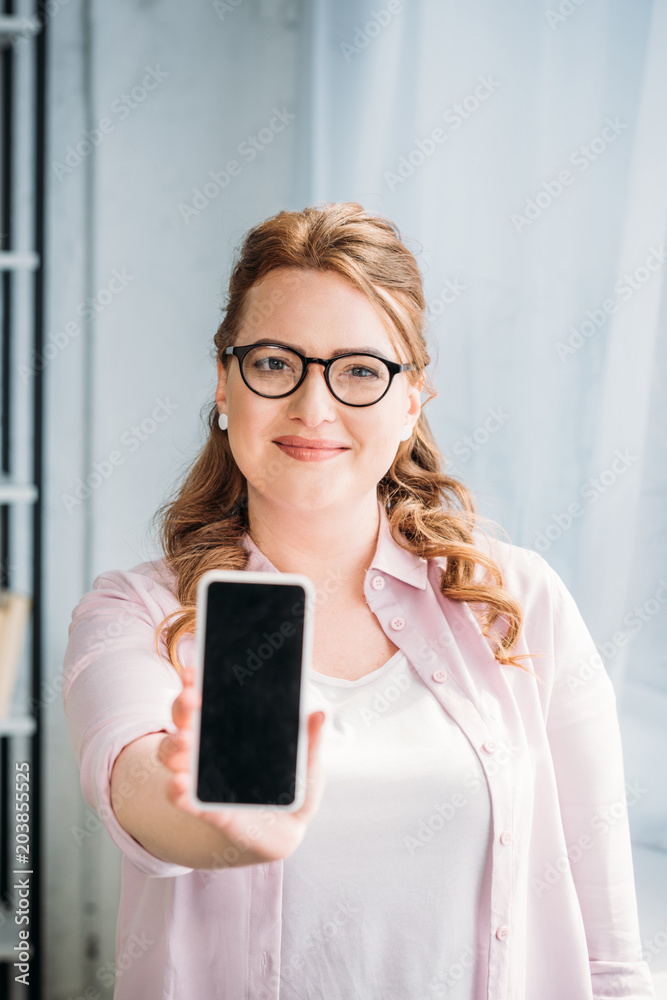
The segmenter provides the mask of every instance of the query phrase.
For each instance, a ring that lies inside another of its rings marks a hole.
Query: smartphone
[[[312,662],[312,642],[315,595],[313,582],[305,575],[231,570],[211,570],[204,573],[198,582],[196,638],[196,688],[201,696],[201,707],[194,713],[191,764],[191,799],[198,809],[273,806],[287,812],[298,810],[304,802],[307,755],[307,717],[304,709],[307,668]]]

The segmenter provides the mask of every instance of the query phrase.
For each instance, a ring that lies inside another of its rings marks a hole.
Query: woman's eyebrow
[[[351,347],[338,349],[332,352],[331,357],[336,357],[344,354],[353,353],[368,353],[373,354],[386,360],[392,360],[383,351],[376,347],[372,346]],[[294,349],[301,353],[305,353],[301,348],[295,345],[276,338],[264,337],[252,342],[259,345],[264,344],[268,345],[273,344]]]

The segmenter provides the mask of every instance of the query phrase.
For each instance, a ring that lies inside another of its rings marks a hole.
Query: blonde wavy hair
[[[314,204],[301,211],[281,211],[247,231],[232,270],[224,316],[214,336],[215,357],[227,366],[232,358],[223,351],[234,342],[247,317],[246,298],[249,289],[274,268],[295,268],[337,272],[362,291],[389,324],[392,341],[397,333],[407,347],[415,370],[405,373],[414,385],[423,376],[429,400],[438,394],[425,371],[430,360],[425,337],[426,309],[419,267],[395,224],[383,216],[366,212],[359,203]],[[378,484],[378,496],[386,510],[393,538],[400,546],[424,558],[447,557],[439,588],[448,599],[469,603],[499,662],[534,673],[517,661],[531,654],[509,656],[522,627],[521,605],[505,590],[499,565],[474,545],[473,533],[482,521],[494,527],[497,523],[476,513],[472,495],[460,481],[444,473],[444,461],[422,410],[409,440],[400,444],[392,466]],[[167,565],[174,573],[180,609],[169,614],[156,628],[156,646],[162,633],[170,660],[180,674],[184,668],[176,653],[180,637],[195,631],[197,584],[202,574],[212,568],[244,570],[249,555],[240,540],[248,528],[246,479],[235,462],[226,433],[218,425],[218,407],[214,401],[208,414],[208,438],[172,497],[159,507],[153,518]],[[474,580],[478,563],[488,571],[480,582]],[[504,635],[493,630],[498,619],[505,623]]]

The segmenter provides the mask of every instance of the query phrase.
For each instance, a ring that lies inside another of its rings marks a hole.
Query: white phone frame
[[[307,668],[312,662],[314,612],[315,608],[315,588],[311,579],[303,574],[211,569],[204,573],[198,581],[197,596],[195,688],[201,701],[203,682],[207,600],[209,585],[214,582],[262,583],[279,586],[288,585],[302,587],[304,594],[304,621],[300,686],[295,793],[294,801],[288,804],[272,803],[214,803],[201,801],[196,795],[201,723],[201,712],[199,706],[194,710],[192,719],[189,800],[199,810],[220,811],[231,809],[254,809],[259,810],[274,809],[284,812],[294,812],[301,808],[305,799],[307,752],[307,715],[304,708],[307,682]]]

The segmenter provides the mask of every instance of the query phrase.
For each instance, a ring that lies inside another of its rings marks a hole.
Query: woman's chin
[[[311,513],[316,510],[324,509],[346,501],[352,504],[358,500],[358,489],[346,497],[345,491],[339,487],[343,484],[330,483],[321,485],[311,483],[306,486],[300,484],[293,489],[286,489],[278,491],[266,489],[258,491],[263,503],[267,503],[289,508],[293,510]]]

